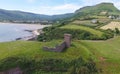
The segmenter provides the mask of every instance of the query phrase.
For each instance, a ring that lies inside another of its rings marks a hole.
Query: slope
[[[10,57],[24,57],[28,58],[32,60],[33,59],[40,60],[38,59],[49,58],[60,58],[66,60],[64,61],[69,61],[73,59],[78,58],[80,56],[81,56],[85,59],[89,58],[89,57],[93,58],[96,62],[98,67],[102,69],[102,74],[118,74],[120,73],[119,69],[120,67],[119,63],[120,59],[119,52],[120,54],[120,47],[119,45],[120,41],[120,37],[116,37],[116,38],[110,40],[104,41],[96,41],[80,40],[81,41],[77,40],[76,40],[72,42],[72,46],[64,52],[63,53],[59,53],[44,51],[42,50],[42,46],[48,45],[52,45],[53,43],[57,44],[55,43],[59,43],[62,41],[60,40],[56,40],[49,42],[42,42],[26,41],[22,41],[10,42],[0,43],[0,60]],[[11,65],[7,64],[7,68],[8,67]]]
[[[98,4],[94,6],[88,6],[81,8],[75,11],[77,12],[74,13],[81,13],[94,14],[98,15],[100,12],[105,11],[109,13],[109,14],[112,13],[119,13],[120,11],[115,7],[113,3],[102,3]]]
[[[120,58],[119,54],[120,52],[120,48],[119,44],[120,40],[120,37],[114,37],[116,38],[105,41],[81,41],[81,43],[89,49],[94,55],[98,60],[98,62],[97,63],[100,68],[102,68],[103,73],[101,74],[120,74],[119,68],[120,70],[120,64],[119,66],[120,62],[119,64]]]

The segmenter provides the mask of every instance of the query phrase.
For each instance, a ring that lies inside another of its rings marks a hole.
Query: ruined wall
[[[64,34],[64,42],[66,43],[66,47],[68,47],[69,48],[71,44],[71,34]]]
[[[44,50],[57,52],[62,52],[66,47],[66,43],[64,41],[63,43],[53,48],[46,47],[48,46],[43,47]]]
[[[65,48],[69,48],[71,44],[71,34],[64,34],[64,42],[57,46],[53,48],[46,47],[48,46],[43,47],[43,50],[51,51],[58,52],[62,52]]]

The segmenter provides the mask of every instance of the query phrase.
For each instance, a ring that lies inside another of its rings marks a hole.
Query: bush
[[[38,41],[49,41],[55,39],[63,39],[64,36],[62,36],[66,33],[72,34],[72,39],[85,40],[105,40],[113,37],[114,35],[114,34],[111,30],[101,31],[104,33],[100,36],[96,35],[84,30],[80,30],[76,29],[77,30],[73,29],[75,30],[71,29],[62,29],[54,26],[52,27],[47,27],[42,30],[45,32],[45,33],[38,36]]]
[[[65,61],[61,59],[49,58],[42,59],[38,61],[38,60],[36,61],[32,59],[28,59],[23,57],[23,58],[14,57],[10,57],[8,58],[7,58],[1,61],[3,62],[0,62],[0,71],[4,71],[9,69],[12,68],[19,67],[23,70],[24,74],[29,74],[40,73],[44,73],[48,74],[50,73],[55,74],[57,73],[62,74],[67,72],[67,74],[92,74],[97,73],[97,71],[96,64],[92,61],[85,62],[82,58],[83,57],[81,57],[77,59],[75,59],[71,61]]]
[[[120,32],[118,28],[115,28],[115,34],[118,35],[120,34]]]
[[[110,34],[105,33],[105,34],[102,35],[104,36],[100,36],[102,37],[93,34],[87,31],[81,30],[75,29],[77,30],[69,29],[63,29],[56,27],[46,27],[48,28],[44,28],[43,30],[45,33],[38,36],[38,40],[41,41],[46,40],[44,41],[48,41],[54,39],[63,39],[63,35],[66,33],[72,34],[72,38],[75,39],[82,40],[80,39],[85,40],[102,40],[100,39],[104,40],[108,39]]]

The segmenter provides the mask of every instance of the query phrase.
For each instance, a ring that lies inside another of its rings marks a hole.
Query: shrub
[[[82,59],[82,57],[81,57],[77,59],[75,59],[71,61],[65,61],[61,59],[49,58],[42,59],[38,61],[38,60],[36,61],[32,59],[28,59],[23,57],[22,58],[14,57],[11,57],[7,58],[1,61],[3,62],[0,62],[0,71],[4,71],[9,69],[12,68],[19,67],[23,70],[24,74],[28,74],[41,73],[45,73],[49,74],[50,73],[54,74],[59,73],[61,74],[62,72],[62,74],[67,72],[67,74],[89,74],[87,73],[92,74],[97,73],[97,70],[96,65],[93,61],[89,61],[87,62]]]

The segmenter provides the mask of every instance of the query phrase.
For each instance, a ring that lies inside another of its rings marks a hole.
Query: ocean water
[[[0,23],[0,42],[5,42],[17,40],[15,39],[18,38],[30,36],[33,34],[24,30],[32,30],[41,29],[47,26],[48,25],[38,25],[24,24],[19,24],[5,23]]]

